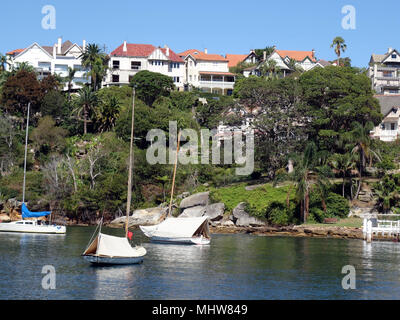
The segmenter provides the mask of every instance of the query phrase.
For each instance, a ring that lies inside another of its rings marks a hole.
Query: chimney
[[[389,47],[388,49],[388,53],[389,53],[394,49],[390,47]]]
[[[315,49],[312,49],[312,57],[315,58],[315,51],[316,53]]]
[[[86,50],[86,40],[83,40],[82,51],[85,52]]]
[[[171,56],[170,55],[170,51],[169,47],[167,47],[166,52],[167,57]]]
[[[123,52],[127,52],[127,42],[125,39],[123,46]]]
[[[276,49],[276,45],[274,45],[273,48],[274,52]]]
[[[264,62],[267,58],[267,52],[265,51],[263,51],[263,60]]]
[[[58,46],[57,54],[60,55],[62,54],[62,37],[59,37],[58,40],[58,44],[57,48]]]
[[[206,47],[204,50],[205,55],[206,54],[208,54],[208,51]]]
[[[53,58],[56,59],[57,51],[57,44],[54,44],[53,47]]]

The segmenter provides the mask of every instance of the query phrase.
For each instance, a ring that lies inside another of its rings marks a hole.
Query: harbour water
[[[143,264],[117,267],[93,267],[80,256],[91,238],[94,228],[78,227],[69,227],[66,235],[0,234],[0,299],[43,299],[62,300],[66,299],[137,300],[219,300],[316,299],[400,299],[400,244],[391,242],[375,242],[370,244],[357,240],[325,239],[281,237],[267,237],[244,235],[213,235],[211,246],[181,246],[150,243],[140,231],[135,231],[133,242],[144,246],[148,252]],[[354,266],[356,271],[356,290],[346,290],[342,289],[342,268],[347,265]],[[42,273],[43,266],[53,266],[56,271],[56,290],[46,290],[42,288],[42,279],[47,275]],[[103,229],[105,233],[123,236],[123,230]]]

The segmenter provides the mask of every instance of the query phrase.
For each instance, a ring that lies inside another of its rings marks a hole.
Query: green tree
[[[132,86],[136,86],[136,93],[138,98],[144,102],[149,106],[152,106],[159,96],[169,96],[171,91],[175,88],[173,81],[170,77],[165,75],[144,70],[139,72],[132,77],[131,84]]]

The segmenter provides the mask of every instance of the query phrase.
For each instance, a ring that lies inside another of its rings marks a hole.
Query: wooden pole
[[[128,237],[129,227],[129,219],[131,206],[132,190],[132,175],[133,169],[134,155],[133,151],[134,135],[134,120],[135,98],[135,93],[136,95],[135,87],[133,87],[133,92],[132,113],[132,121],[131,134],[130,149],[129,166],[128,187],[127,204],[127,208],[126,215],[127,213],[125,229],[126,237]]]
[[[27,160],[27,154],[28,136],[29,123],[30,111],[30,103],[28,103],[27,118],[26,132],[25,147],[24,165],[24,169],[23,188],[23,197],[22,202],[25,203],[25,196],[26,182],[26,178]]]
[[[177,145],[176,158],[174,168],[173,179],[172,186],[170,203],[169,208],[168,216],[172,216],[172,205],[174,193],[175,181],[177,168],[179,151],[180,147],[180,144],[181,132],[179,132]]]

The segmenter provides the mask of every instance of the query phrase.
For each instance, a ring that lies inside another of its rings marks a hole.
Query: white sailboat
[[[173,177],[171,195],[168,216],[162,223],[154,226],[139,226],[142,231],[151,241],[164,243],[177,244],[202,245],[209,245],[211,241],[208,222],[208,217],[192,218],[172,218],[172,205],[174,192],[176,173],[177,167],[181,133],[179,133]]]
[[[32,233],[45,234],[66,234],[66,227],[57,225],[51,225],[38,220],[38,218],[47,216],[51,215],[51,212],[33,212],[29,211],[25,203],[26,176],[27,156],[28,134],[29,125],[30,109],[30,103],[28,104],[27,119],[26,131],[25,152],[24,169],[23,192],[23,198],[21,212],[22,210],[22,219],[24,220],[9,223],[0,223],[0,232]],[[34,218],[37,220],[25,220],[26,219],[30,219]]]
[[[147,253],[145,248],[140,246],[132,247],[128,241],[129,233],[129,219],[131,203],[132,191],[133,150],[134,132],[134,117],[135,95],[135,88],[133,88],[132,122],[130,152],[129,171],[128,182],[127,217],[125,228],[125,237],[117,237],[108,235],[101,233],[101,226],[103,221],[101,221],[99,233],[93,241],[89,245],[82,255],[84,259],[93,264],[98,265],[125,265],[143,263],[144,257]],[[96,235],[97,228],[95,232]]]

